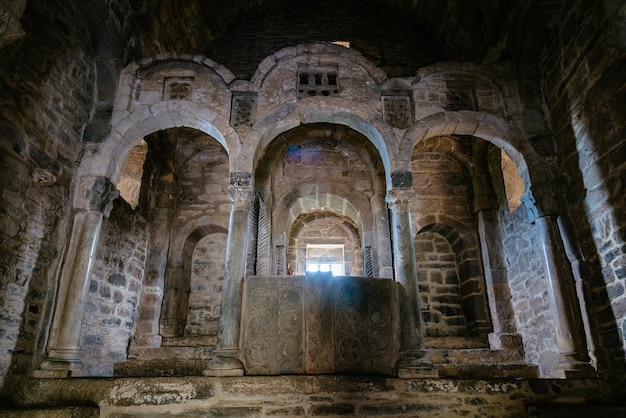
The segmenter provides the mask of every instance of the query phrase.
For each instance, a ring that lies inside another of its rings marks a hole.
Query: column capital
[[[537,218],[546,217],[553,217],[558,215],[559,211],[559,201],[558,186],[556,181],[548,181],[544,182],[534,182],[524,194],[521,199],[525,205],[527,210],[527,214],[531,222],[535,222]]]
[[[235,209],[248,209],[250,206],[255,196],[254,190],[252,186],[252,173],[248,172],[231,172],[230,174],[228,191],[232,204]]]
[[[108,217],[113,207],[113,201],[119,196],[119,192],[114,184],[110,181],[108,177],[100,176],[85,176],[80,178],[79,183],[73,198],[73,205],[75,209],[86,211],[94,211],[102,213],[106,217]]]
[[[409,204],[410,200],[413,196],[413,190],[394,188],[387,191],[386,202],[390,208],[395,209],[408,211]]]

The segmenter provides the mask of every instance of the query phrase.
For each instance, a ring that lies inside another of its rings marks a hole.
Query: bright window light
[[[332,272],[333,275],[337,276],[341,276],[345,275],[344,253],[344,248],[343,244],[307,244],[306,272]]]

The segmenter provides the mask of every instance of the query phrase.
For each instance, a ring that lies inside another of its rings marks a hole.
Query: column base
[[[438,378],[439,376],[438,368],[426,358],[426,351],[419,349],[402,349],[399,354],[399,359],[396,364],[396,368],[398,377],[403,379],[422,378]]]
[[[213,354],[214,356],[208,363],[208,367],[203,371],[203,375],[217,377],[236,376],[243,376],[244,372],[244,365],[239,359],[240,349],[216,349]]]
[[[64,378],[71,377],[73,373],[83,369],[83,365],[81,361],[74,359],[49,358],[41,364],[40,368],[33,371],[31,375],[35,378]]]
[[[578,378],[585,379],[598,377],[597,372],[589,362],[587,357],[578,353],[552,353],[543,356],[540,360],[540,367],[542,370],[542,375],[549,378],[558,379]]]
[[[521,335],[516,333],[499,333],[493,332],[488,335],[489,342],[492,349],[512,349],[519,350],[523,349],[523,344]]]
[[[549,374],[551,378],[567,379],[572,378],[598,378],[597,372],[588,361],[577,359],[582,356],[576,353],[572,354],[561,354],[558,357],[558,361],[553,366]]]

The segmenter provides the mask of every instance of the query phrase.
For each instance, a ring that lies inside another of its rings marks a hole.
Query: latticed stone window
[[[307,67],[309,66],[299,68],[298,75],[298,98],[301,98],[315,96],[339,96],[338,71],[337,67]]]

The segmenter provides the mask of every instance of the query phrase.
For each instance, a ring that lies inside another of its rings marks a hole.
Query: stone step
[[[529,364],[520,364],[508,363],[506,364],[442,364],[436,365],[439,373],[439,378],[474,379],[496,379],[507,378],[514,379],[535,378],[539,378],[539,371],[538,366]]]
[[[202,376],[203,372],[207,367],[208,360],[192,359],[180,359],[170,358],[172,359],[148,360],[132,360],[114,365],[114,377],[171,377],[194,376]]]
[[[68,406],[70,407],[39,408],[16,410],[0,409],[0,417],[7,418],[97,418],[101,416],[99,407],[95,406]]]
[[[515,364],[525,364],[524,350],[495,350],[484,348],[477,348],[475,349],[426,349],[427,356],[430,361],[436,364],[475,364],[479,365]]]
[[[214,346],[163,346],[165,347],[147,348],[138,348],[132,349],[129,353],[129,359],[142,361],[174,359],[187,359],[210,360],[213,356]]]

